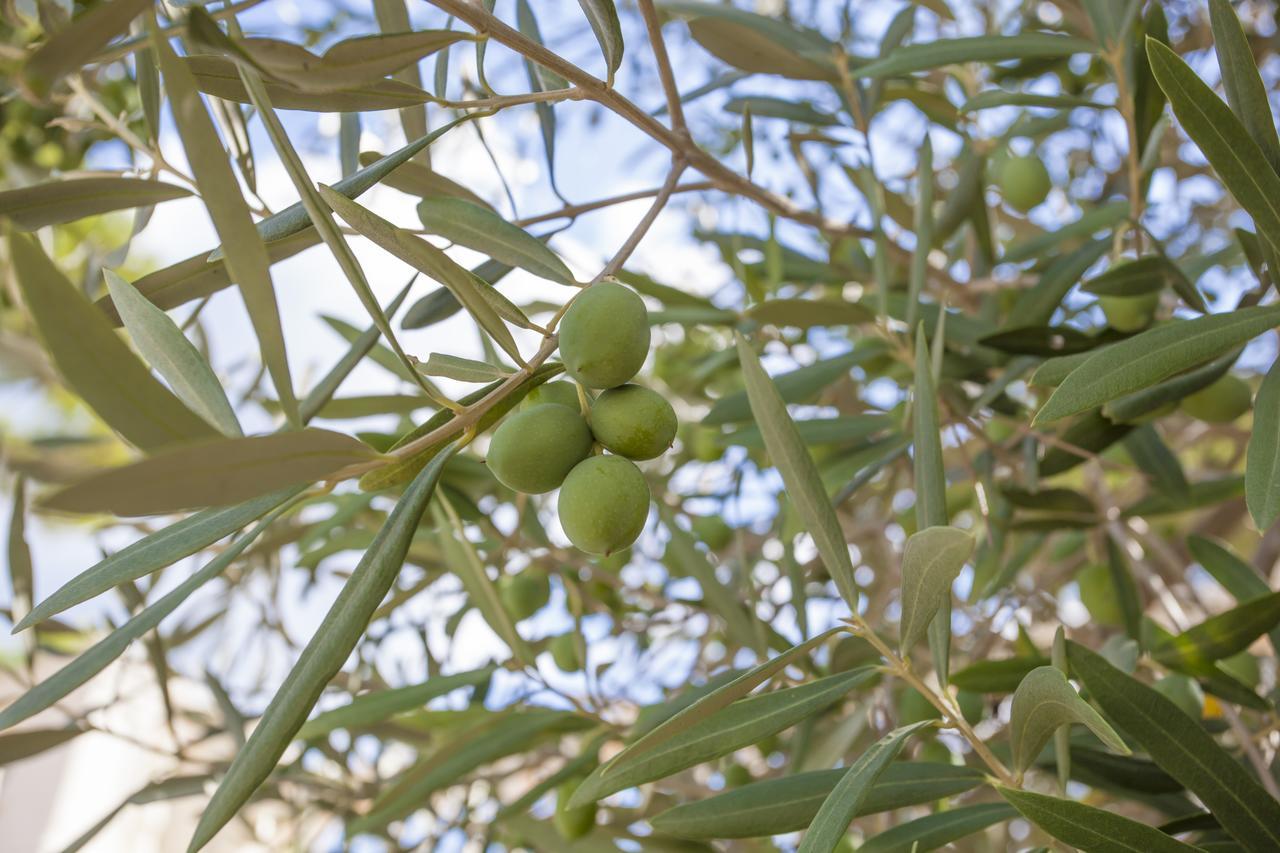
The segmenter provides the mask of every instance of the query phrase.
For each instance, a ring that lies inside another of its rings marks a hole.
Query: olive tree
[[[63,405],[57,427],[10,426],[9,614],[20,642],[6,664],[16,689],[0,701],[3,761],[112,727],[77,692],[124,655],[150,666],[169,730],[146,733],[174,768],[120,807],[179,797],[203,798],[189,850],[204,848],[231,822],[275,848],[615,850],[1141,850],[1280,850],[1276,648],[1280,648],[1280,369],[1277,365],[1280,149],[1273,112],[1275,8],[1262,0],[812,2],[388,0],[282,7],[281,3],[46,2],[5,5],[2,354],[22,394]],[[291,304],[286,260],[312,249],[367,315],[359,324],[325,317],[342,342],[314,375],[290,360],[283,328],[307,306]],[[104,557],[55,587],[28,530],[32,516],[103,533]],[[218,238],[186,260],[142,258],[129,247],[176,204],[197,200]],[[659,261],[692,249],[721,282],[692,281]],[[278,165],[288,178],[284,202],[259,197],[261,173]],[[462,138],[487,178],[468,179],[448,155]],[[253,338],[220,329],[209,305],[244,314]],[[98,631],[64,611],[97,600]],[[404,272],[394,283],[368,273],[373,257]],[[87,816],[84,844],[112,816]],[[395,144],[361,151],[366,131]],[[397,390],[372,393],[371,370]]]

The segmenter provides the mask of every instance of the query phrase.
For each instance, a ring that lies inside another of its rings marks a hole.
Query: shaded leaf
[[[1271,366],[1262,382],[1254,401],[1254,418],[1248,445],[1245,469],[1245,492],[1248,509],[1258,529],[1265,532],[1280,516],[1280,359]]]
[[[240,438],[226,438],[186,444],[159,452],[139,461],[93,474],[51,495],[42,504],[48,508],[71,512],[109,512],[124,516],[163,514],[180,510],[225,505],[248,500],[283,488],[321,480],[351,465],[376,459],[377,455],[370,447],[344,434],[313,428]]]
[[[952,585],[972,553],[975,545],[973,535],[949,526],[932,526],[919,531],[909,537],[903,552],[901,601],[900,650],[905,656],[924,637],[930,624],[950,598]]]
[[[502,379],[509,375],[508,371],[485,362],[439,353],[431,353],[426,362],[418,365],[417,369],[426,375],[443,377],[465,382],[490,382],[496,379]]]
[[[992,63],[1016,60],[1066,57],[1082,53],[1097,53],[1098,46],[1084,39],[1037,32],[1025,32],[1009,36],[983,36],[938,40],[898,47],[886,56],[850,70],[854,76],[862,78],[876,78],[909,74],[955,64],[974,62]]]
[[[411,161],[398,166],[383,178],[379,183],[409,194],[421,197],[446,196],[459,198],[487,208],[493,209],[483,198],[461,184],[441,174],[422,164]],[[370,151],[359,152],[358,160],[360,167],[367,167],[382,159],[385,155]]]
[[[1250,136],[1266,157],[1273,169],[1280,169],[1280,145],[1266,87],[1262,79],[1246,34],[1237,15],[1228,0],[1209,0],[1210,22],[1224,90],[1229,104]]]
[[[114,37],[127,31],[132,20],[151,5],[151,0],[112,0],[96,4],[71,20],[68,24],[51,35],[27,60],[21,71],[26,84],[38,93],[46,93],[59,78],[88,64],[92,57]]]
[[[983,693],[1013,693],[1026,675],[1038,668],[1050,664],[1049,658],[1028,656],[978,661],[951,675],[951,683],[959,689]]]
[[[969,98],[958,110],[964,113],[1005,106],[1063,109],[1081,108],[1108,109],[1110,105],[1095,102],[1086,97],[1069,95],[1052,95],[991,89],[979,93]]]
[[[784,21],[728,6],[702,2],[663,2],[657,5],[664,11],[686,17],[693,39],[711,54],[736,68],[753,73],[774,74],[792,79],[833,80],[837,78],[837,70],[831,57],[837,48],[816,32],[798,29]]]
[[[620,66],[624,51],[624,44],[619,19],[613,0],[577,0],[588,20],[605,59],[608,72],[608,80],[612,81],[614,75]]]
[[[1126,755],[1131,751],[1103,718],[1086,702],[1080,697],[1069,683],[1063,671],[1054,666],[1042,666],[1028,673],[1014,693],[1010,715],[1012,751],[1015,772],[1022,773],[1031,765],[1059,727],[1077,723],[1085,725],[1111,749]]]
[[[994,824],[1016,817],[1018,813],[1011,807],[1002,803],[987,803],[956,808],[928,815],[899,825],[869,839],[859,849],[860,853],[924,853],[982,830]]]
[[[13,233],[8,237],[9,252],[18,287],[50,356],[65,382],[113,429],[132,444],[144,450],[156,450],[166,446],[215,437],[215,430],[157,381],[86,298],[60,273],[31,236]]]
[[[339,91],[307,92],[287,83],[268,80],[265,84],[273,104],[281,109],[321,112],[357,112],[399,109],[422,104],[436,99],[426,91],[396,80],[381,79],[349,87]],[[198,90],[206,94],[237,103],[249,103],[249,98],[234,61],[221,56],[205,54],[182,57],[182,62]]]
[[[419,218],[427,231],[444,237],[453,242],[486,254],[493,260],[524,269],[540,277],[568,285],[576,284],[574,277],[566,265],[540,240],[504,220],[489,209],[460,198],[435,196],[426,198],[417,206]]]
[[[1155,762],[1197,796],[1231,835],[1249,851],[1275,850],[1280,844],[1280,803],[1271,797],[1232,756],[1220,747],[1198,721],[1194,721],[1165,696],[1120,671],[1097,654],[1073,642],[1068,642],[1068,654],[1073,672],[1108,716],[1135,740]]]
[[[77,727],[69,727],[60,729],[50,729],[28,730],[12,734],[0,735],[0,767],[32,757],[63,745],[83,733],[84,730]]]
[[[1174,276],[1181,273],[1162,255],[1150,255],[1138,259],[1115,264],[1101,274],[1090,279],[1080,286],[1082,290],[1100,296],[1121,296],[1130,297],[1159,292],[1172,283]]]
[[[239,436],[244,434],[223,388],[205,358],[187,339],[174,321],[144,297],[129,282],[107,269],[104,276],[110,296],[133,342],[148,363],[167,380],[173,391],[196,412],[226,436]]]
[[[49,225],[69,222],[85,217],[117,210],[148,206],[191,195],[190,191],[182,187],[157,181],[122,177],[89,177],[77,179],[64,179],[0,192],[0,216],[7,217],[21,230],[30,231]]]
[[[25,476],[20,475],[15,478],[11,513],[7,533],[7,561],[11,592],[10,621],[15,624],[14,633],[20,630],[15,626],[27,620],[32,609],[34,597],[33,567],[31,553],[26,538],[26,521],[27,497]],[[34,642],[28,645],[28,652],[34,648]]]
[[[388,517],[260,719],[244,748],[239,751],[202,814],[189,846],[189,851],[199,850],[228,822],[269,775],[303,724],[318,698],[351,653],[373,614],[402,568],[409,546],[446,463],[453,455],[452,447],[440,453],[412,482]]]
[[[428,701],[460,688],[477,686],[491,679],[495,667],[490,666],[465,672],[433,677],[419,684],[367,693],[355,697],[347,704],[324,712],[309,720],[298,730],[296,737],[301,740],[309,740],[321,737],[336,729],[359,729],[381,722],[397,714],[423,708]]]
[[[1108,811],[1072,801],[997,785],[996,790],[1023,815],[1058,840],[1093,853],[1131,853],[1138,850],[1154,853],[1191,853],[1200,849],[1177,840],[1157,829]]]

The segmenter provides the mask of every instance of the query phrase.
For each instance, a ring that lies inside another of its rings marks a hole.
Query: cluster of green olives
[[[650,389],[629,383],[644,362],[651,341],[647,311],[640,297],[624,285],[606,281],[583,290],[565,313],[559,326],[559,348],[567,375],[577,382],[554,381],[531,391],[519,410],[504,421],[494,433],[486,459],[493,473],[507,487],[531,495],[559,489],[558,514],[565,533],[575,546],[589,554],[608,555],[631,546],[644,527],[650,505],[649,487],[633,460],[655,459],[672,445],[678,427],[675,412],[664,397]]]

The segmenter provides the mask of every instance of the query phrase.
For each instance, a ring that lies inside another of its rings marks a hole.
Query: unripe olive
[[[533,408],[512,414],[495,431],[487,455],[487,461],[491,471],[502,483],[517,491],[532,494],[548,492],[560,486],[571,469],[589,454],[592,442],[590,430],[578,410],[556,404],[543,404]]]
[[[1119,626],[1124,625],[1124,616],[1116,596],[1109,568],[1104,564],[1099,563],[1090,565],[1077,572],[1075,576],[1079,589],[1080,598],[1095,622],[1102,625]]]
[[[1130,296],[1103,296],[1098,300],[1110,326],[1117,331],[1129,333],[1143,330],[1151,324],[1159,301],[1159,292]]]
[[[956,696],[957,702],[965,720],[972,725],[978,724],[983,718],[985,711],[985,701],[982,693],[966,690],[958,690]]]
[[[906,725],[927,720],[939,718],[941,714],[933,704],[914,688],[905,687],[899,697],[898,706],[899,725]]]
[[[558,515],[565,534],[576,547],[589,554],[607,555],[628,547],[637,539],[644,526],[649,511],[650,493],[644,477],[633,463],[619,455],[591,456],[578,464],[567,476],[559,494]]]
[[[675,437],[678,425],[674,410],[664,397],[652,390],[633,383],[603,391],[591,407],[591,431],[598,442],[611,451],[635,460],[645,460],[657,457],[670,447]]]
[[[726,767],[723,773],[724,780],[726,788],[737,788],[749,784],[754,781],[753,777],[749,769],[742,765],[737,763],[733,763]]]
[[[1172,701],[1182,710],[1194,719],[1199,720],[1202,716],[1204,701],[1204,694],[1198,683],[1191,677],[1176,673],[1165,676],[1153,684],[1154,689]]]
[[[1000,173],[1000,185],[1004,200],[1012,207],[1021,212],[1026,213],[1044,201],[1052,186],[1050,176],[1042,161],[1036,157],[1022,157],[1014,156],[1006,161]]]
[[[550,403],[568,407],[575,411],[580,411],[580,404],[576,385],[568,381],[551,381],[538,386],[530,390],[521,404],[521,409],[530,409],[538,405]]]
[[[553,822],[558,832],[567,840],[575,840],[587,834],[595,826],[598,807],[594,802],[570,809],[567,804],[579,785],[581,780],[573,780],[562,784],[557,791],[557,799]]]
[[[709,546],[711,550],[716,551],[728,545],[733,536],[733,529],[720,516],[692,516],[691,521],[691,527],[696,536]]]
[[[498,582],[500,600],[516,622],[521,621],[531,616],[548,603],[550,595],[550,585],[547,577],[539,573],[527,571],[517,575],[503,575]]]
[[[915,756],[919,761],[945,764],[952,764],[952,754],[949,748],[942,742],[936,739],[927,739],[921,743]]]
[[[587,288],[576,298],[565,313],[559,326],[559,349],[568,375],[589,388],[612,388],[628,382],[639,370],[647,355],[650,343],[650,330],[646,308],[641,298],[629,288],[613,282],[603,282]]]
[[[693,459],[702,462],[714,462],[721,458],[723,451],[719,439],[719,431],[713,428],[695,424],[686,424],[682,429],[682,439],[685,449]]]
[[[1241,379],[1231,374],[1225,374],[1206,387],[1183,398],[1180,405],[1186,413],[1203,421],[1213,423],[1230,423],[1249,410],[1252,400],[1252,392],[1249,385]]]
[[[564,672],[575,672],[583,668],[577,645],[575,634],[567,633],[551,638],[548,642],[548,649],[556,666]]]

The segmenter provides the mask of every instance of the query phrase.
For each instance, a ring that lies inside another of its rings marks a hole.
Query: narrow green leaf
[[[1133,853],[1140,850],[1155,853],[1192,853],[1201,849],[1177,840],[1155,828],[1108,811],[1072,801],[997,785],[996,790],[1026,818],[1060,841],[1091,853]]]
[[[833,705],[852,689],[875,674],[874,667],[863,667],[795,687],[748,697],[733,703],[664,741],[639,753],[632,759],[622,762],[616,760],[595,770],[575,792],[568,807],[587,804],[624,789],[666,777],[685,769],[730,753],[792,726]]]
[[[347,704],[322,713],[307,721],[298,731],[296,737],[300,740],[311,740],[324,736],[336,729],[358,729],[382,722],[398,714],[423,708],[430,700],[464,687],[475,687],[489,680],[496,669],[492,665],[464,672],[433,677],[419,684],[367,693],[355,697]]]
[[[1067,95],[1051,95],[991,89],[979,93],[971,97],[959,108],[959,112],[965,113],[1006,106],[1060,109],[1086,108],[1099,109],[1109,109],[1110,105],[1093,101],[1087,97]]]
[[[1124,742],[1098,713],[1080,697],[1069,683],[1063,671],[1052,665],[1039,667],[1027,674],[1014,693],[1010,715],[1011,738],[1014,769],[1021,774],[1035,761],[1058,727],[1079,723],[1085,725],[1112,750],[1127,755],[1131,752]]]
[[[19,230],[30,231],[49,225],[69,222],[89,216],[118,210],[148,206],[191,195],[190,191],[182,187],[157,181],[113,176],[58,180],[0,192],[0,216],[8,217]]]
[[[983,36],[949,39],[942,39],[899,47],[885,57],[850,70],[854,76],[866,79],[905,75],[949,65],[973,62],[991,63],[1018,60],[1068,57],[1080,53],[1092,54],[1098,51],[1098,45],[1083,39],[1045,33],[1025,32],[1009,36]]]
[[[1071,290],[1091,266],[1106,254],[1113,242],[1108,237],[1088,242],[1071,252],[1056,258],[1048,265],[1034,286],[1020,292],[1006,320],[1006,326],[1012,328],[1047,324]]]
[[[1148,36],[1146,50],[1152,71],[1187,134],[1199,147],[1225,186],[1254,221],[1259,234],[1274,247],[1280,247],[1280,179],[1264,152],[1232,111],[1173,50],[1159,41]]]
[[[403,565],[409,546],[446,463],[453,455],[452,446],[439,454],[410,484],[369,547],[253,731],[245,747],[239,751],[202,814],[187,851],[193,853],[205,846],[234,815],[268,776],[300,728],[327,684],[344,664]]]
[[[1196,535],[1187,537],[1188,548],[1192,556],[1207,571],[1240,603],[1269,595],[1271,591],[1266,581],[1259,572],[1231,551],[1224,543]]]
[[[1280,170],[1280,144],[1266,86],[1261,77],[1245,32],[1229,0],[1209,0],[1210,22],[1223,85],[1228,103],[1253,140],[1263,152],[1274,170]]]
[[[1280,591],[1250,600],[1227,611],[1207,619],[1175,636],[1163,637],[1151,646],[1150,653],[1155,660],[1168,667],[1193,672],[1245,650],[1256,640],[1280,623]]]
[[[869,343],[863,346],[855,346],[854,350],[844,354],[812,363],[773,378],[774,383],[784,402],[790,403],[806,402],[824,389],[847,375],[853,367],[882,353],[884,349],[881,343]],[[716,401],[701,423],[712,426],[751,420],[753,416],[747,392],[743,390],[726,396]]]
[[[928,258],[932,248],[934,182],[933,161],[933,149],[931,139],[926,132],[919,154],[917,169],[917,191],[913,213],[913,224],[917,242],[912,254],[909,277],[906,322],[908,328],[914,328],[919,309],[919,299],[924,290],[929,267]]]
[[[832,80],[839,78],[832,58],[836,47],[816,32],[797,29],[785,21],[725,5],[702,2],[663,2],[658,5],[663,11],[687,17],[690,31],[695,41],[713,55],[736,68],[753,73],[774,74],[791,79]]]
[[[800,773],[755,783],[702,800],[681,805],[661,813],[651,820],[655,831],[682,838],[714,840],[778,835],[804,829],[810,825],[822,805],[847,772],[843,769]],[[921,762],[893,762],[888,765],[873,784],[854,816],[859,817],[931,802],[970,790],[982,783],[982,776],[975,770],[950,765]]]
[[[436,100],[431,94],[419,88],[396,80],[379,79],[372,82],[356,85],[337,91],[312,92],[304,91],[292,84],[273,80],[265,84],[273,103],[281,109],[321,112],[354,112],[402,109]],[[181,62],[200,92],[232,102],[249,104],[249,98],[234,61],[225,57],[211,54],[197,54],[183,57]]]
[[[1002,257],[1002,261],[1010,263],[1020,263],[1042,257],[1051,250],[1063,243],[1085,238],[1110,229],[1129,215],[1129,201],[1117,201],[1088,210],[1075,221],[1067,224],[1056,230],[1037,235],[1009,247]]]
[[[1137,296],[1162,291],[1178,271],[1163,255],[1156,254],[1116,264],[1082,284],[1081,290],[1101,296]]]
[[[1271,797],[1236,759],[1222,749],[1208,732],[1163,695],[1117,669],[1100,656],[1073,642],[1068,642],[1068,654],[1074,674],[1111,719],[1130,735],[1160,767],[1194,793],[1245,849],[1259,853],[1280,849],[1280,802]]]
[[[743,116],[744,128],[744,136],[750,128],[748,116],[753,120],[757,117],[773,118],[820,127],[834,127],[842,124],[841,119],[820,109],[811,102],[759,95],[749,95],[732,98],[724,104],[723,109],[727,112]],[[748,141],[744,138],[744,145]]]
[[[214,437],[218,433],[163,386],[112,329],[105,319],[53,264],[32,237],[11,232],[8,243],[17,285],[47,350],[64,381],[113,429],[138,448],[149,450]]]
[[[1045,423],[1094,408],[1119,397],[1149,387],[1170,376],[1212,360],[1280,324],[1280,306],[1258,306],[1161,325],[1092,354],[1059,385],[1034,418],[1036,423]]]
[[[31,612],[34,599],[33,570],[32,559],[25,532],[27,499],[26,498],[26,479],[20,475],[15,478],[11,512],[7,535],[8,572],[11,590],[10,618],[12,623],[20,623],[27,620]],[[15,626],[14,633],[19,629]]]
[[[412,26],[405,0],[374,0],[373,7],[379,30],[384,33],[400,33],[412,30]],[[413,105],[400,109],[400,123],[406,139],[416,139],[426,135],[428,131],[426,109],[424,105]],[[401,82],[417,89],[422,89],[421,75],[416,64],[411,64],[395,72],[393,76]],[[429,162],[429,155],[425,151],[416,156],[426,166]],[[477,49],[484,45],[485,40],[477,41]],[[360,165],[368,165],[362,161]]]
[[[514,339],[490,301],[490,297],[497,294],[496,290],[488,288],[436,247],[380,217],[328,187],[321,185],[319,190],[326,203],[351,226],[373,242],[447,287],[482,328],[513,358],[523,363]]]
[[[568,285],[576,285],[576,281],[567,266],[540,240],[506,221],[489,209],[456,197],[437,196],[425,198],[417,207],[418,216],[427,231],[444,237],[453,242],[486,254],[493,260],[524,269],[540,277]]]
[[[1050,659],[1043,657],[1020,657],[980,660],[957,672],[951,677],[951,683],[959,689],[983,693],[1013,693],[1027,674],[1039,667],[1050,664]]]
[[[51,706],[97,674],[123,653],[131,643],[155,628],[196,590],[225,571],[272,522],[291,507],[292,503],[284,503],[269,514],[250,531],[237,539],[216,557],[169,592],[52,675],[47,677],[0,711],[0,729],[8,728]]]
[[[857,612],[858,594],[853,575],[853,567],[845,537],[816,465],[788,412],[783,397],[760,363],[759,359],[740,334],[736,334],[736,345],[751,410],[761,430],[767,451],[782,477],[789,497],[810,535],[829,573],[849,607]]]
[[[899,825],[870,839],[859,848],[859,853],[925,853],[1017,816],[1017,810],[1003,803],[987,803],[961,807],[935,813]]]
[[[190,556],[251,523],[299,492],[297,487],[271,493],[231,507],[203,510],[154,532],[117,551],[75,577],[34,607],[29,614],[16,623],[14,633],[50,618],[75,605]]]
[[[42,503],[48,508],[70,512],[109,512],[124,516],[164,514],[187,509],[223,506],[249,500],[286,487],[319,481],[351,465],[376,459],[378,454],[363,443],[344,434],[313,428],[240,438],[224,438],[185,444],[156,453],[136,462],[95,473],[53,494]]]
[[[791,327],[805,329],[816,327],[827,327],[858,324],[870,321],[875,315],[860,303],[825,299],[775,298],[754,304],[746,310],[745,316],[758,322],[779,327]]]
[[[196,412],[226,436],[242,436],[243,432],[224,390],[205,358],[187,339],[174,321],[137,291],[134,286],[110,270],[104,270],[104,278],[112,300],[135,345],[149,364],[167,380],[174,392]]]
[[[510,372],[485,362],[439,353],[431,353],[426,362],[419,364],[416,368],[425,375],[442,377],[464,382],[485,383],[506,378]]]
[[[795,422],[798,433],[806,446],[829,444],[853,444],[893,429],[898,423],[891,416],[876,414],[860,414],[849,416],[807,419]],[[751,424],[721,435],[719,440],[722,445],[735,445],[753,448],[765,447],[759,425]]]
[[[151,0],[109,0],[92,6],[55,32],[28,58],[22,69],[22,75],[27,85],[41,95],[46,94],[62,76],[82,68],[114,37],[127,31],[132,20],[152,5]]]
[[[1272,364],[1260,386],[1254,402],[1254,419],[1247,450],[1245,470],[1245,489],[1247,505],[1258,531],[1267,531],[1280,515],[1280,359]]]
[[[1174,376],[1136,392],[1116,398],[1103,406],[1101,412],[1108,419],[1118,422],[1134,422],[1168,404],[1177,402],[1189,395],[1208,386],[1226,373],[1239,357],[1242,349],[1237,347],[1216,359],[1205,364]]]
[[[1106,536],[1107,566],[1112,590],[1116,596],[1118,606],[1123,617],[1127,635],[1138,642],[1141,638],[1141,623],[1143,608],[1139,590],[1127,558],[1120,546],[1111,535]]]
[[[945,494],[946,484],[941,443],[942,429],[937,402],[935,360],[942,356],[946,314],[942,312],[938,318],[936,352],[931,355],[923,324],[917,326],[912,405],[913,433],[913,465],[915,500],[915,514],[918,528],[945,527],[948,523]],[[948,682],[950,663],[951,600],[946,591],[939,597],[936,590],[930,590],[934,597],[921,598],[917,603],[924,607],[937,602],[930,619],[925,621],[936,672],[944,685]],[[912,632],[920,626],[911,625]],[[903,650],[910,648],[904,643]]]
[[[73,726],[69,728],[28,730],[19,733],[0,735],[0,767],[35,756],[63,745],[83,733],[85,729]]]
[[[612,81],[616,72],[620,67],[624,51],[624,42],[618,15],[613,0],[578,0],[580,5],[589,22],[606,62],[608,80]]]
[[[461,184],[419,163],[407,162],[397,167],[384,178],[380,183],[400,191],[423,198],[439,196],[455,197],[492,210],[492,206],[480,196]],[[382,159],[383,155],[372,151],[363,151],[358,156],[358,161],[361,167],[366,167]]]
[[[255,330],[263,359],[289,422],[298,423],[297,401],[294,395],[278,308],[270,274],[270,260],[213,124],[197,90],[194,78],[163,36],[153,30],[152,39],[178,131],[203,200],[223,245],[230,247],[225,260],[231,279],[237,283]]]
[[[920,730],[933,724],[933,720],[924,720],[890,731],[864,752],[844,774],[823,803],[797,849],[799,853],[832,853],[845,835],[850,823],[859,812],[877,780],[899,753],[909,737]]]
[[[664,560],[679,575],[695,578],[701,588],[704,600],[709,610],[723,620],[729,637],[743,647],[755,650],[758,654],[763,651],[764,635],[760,625],[735,591],[718,578],[715,568],[704,553],[698,549],[694,537],[676,524],[674,516],[666,506],[659,504],[659,512],[670,538]]]
[[[949,526],[932,526],[919,531],[909,537],[903,552],[902,573],[900,640],[899,648],[902,654],[907,655],[925,635],[930,624],[950,599],[952,585],[975,548],[974,536],[966,532]]]

